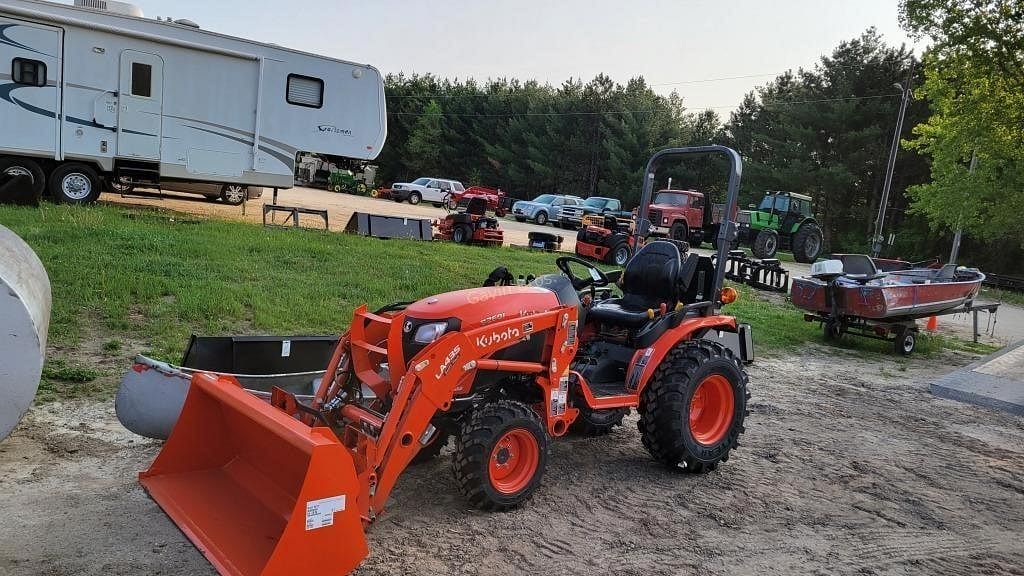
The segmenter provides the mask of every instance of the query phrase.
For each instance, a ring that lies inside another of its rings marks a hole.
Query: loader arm
[[[470,395],[477,371],[487,370],[534,375],[536,383],[542,390],[544,399],[542,415],[549,433],[555,436],[563,435],[577,415],[577,410],[566,406],[569,367],[578,345],[576,337],[577,309],[572,306],[564,306],[552,310],[494,323],[474,330],[446,334],[421,352],[409,362],[408,369],[396,384],[394,400],[380,433],[374,444],[374,451],[378,457],[373,482],[365,487],[370,499],[369,520],[381,512],[398,478],[412,459],[433,434],[431,421],[438,411],[447,411],[457,395]],[[531,337],[549,337],[543,358],[538,362],[491,360],[493,354]]]

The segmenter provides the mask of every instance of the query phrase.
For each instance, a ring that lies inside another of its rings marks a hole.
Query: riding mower
[[[641,442],[655,460],[677,471],[709,472],[728,459],[744,429],[748,397],[745,363],[754,360],[750,328],[720,310],[737,297],[734,289],[722,287],[724,268],[668,242],[653,241],[640,248],[623,271],[607,272],[584,260],[566,255],[555,260],[560,274],[542,275],[526,286],[500,285],[455,291],[369,311],[365,305],[355,309],[349,331],[340,338],[313,397],[308,400],[277,388],[267,403],[242,389],[235,379],[200,372],[193,375],[180,417],[158,457],[139,479],[148,492],[223,575],[347,574],[368,554],[364,530],[380,516],[400,474],[415,459],[436,454],[449,438],[454,442],[453,473],[469,504],[484,510],[506,510],[527,502],[539,488],[546,468],[550,440],[570,432],[601,433],[620,423],[625,414],[636,408]],[[650,159],[637,222],[640,234],[651,225],[646,215],[656,163],[670,156],[722,153],[730,159],[729,204],[735,206],[741,170],[738,154],[722,146],[662,150]],[[722,228],[722,241],[736,232],[732,221]]]
[[[447,215],[443,220],[439,220],[434,223],[439,238],[465,244],[478,244],[486,246],[501,246],[504,240],[502,231],[497,218],[487,216],[486,212],[488,205],[486,199],[481,197],[473,197],[468,202],[464,210]]]
[[[575,249],[576,254],[584,257],[619,266],[624,266],[631,256],[635,248],[634,238],[629,232],[630,224],[623,224],[617,217],[610,215],[588,215],[583,218],[581,228],[577,234]]]

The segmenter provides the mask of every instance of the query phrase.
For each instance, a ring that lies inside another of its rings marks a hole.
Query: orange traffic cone
[[[937,317],[932,315],[928,320],[926,327],[927,330],[934,333],[937,329]]]

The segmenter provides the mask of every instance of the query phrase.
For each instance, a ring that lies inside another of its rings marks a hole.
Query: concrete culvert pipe
[[[30,406],[38,388],[44,361],[51,308],[51,287],[46,271],[37,256],[27,244],[10,230],[0,224],[0,441],[10,433]]]

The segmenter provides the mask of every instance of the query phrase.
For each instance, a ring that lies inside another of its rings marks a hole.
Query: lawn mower
[[[504,238],[498,219],[487,215],[488,202],[484,197],[472,197],[467,203],[464,210],[449,214],[445,218],[434,223],[438,238],[464,244],[478,244],[486,246],[502,246]]]
[[[635,248],[634,238],[629,231],[631,224],[620,219],[613,215],[589,215],[583,217],[581,228],[577,234],[575,249],[576,255],[619,266],[624,266],[631,256]]]
[[[641,443],[655,460],[675,470],[706,473],[728,459],[744,429],[748,397],[745,363],[753,360],[751,330],[720,310],[737,297],[734,289],[722,287],[724,268],[668,242],[654,241],[640,248],[623,271],[608,272],[572,255],[556,259],[559,274],[540,275],[528,286],[502,285],[461,290],[369,311],[365,305],[355,309],[349,331],[341,336],[311,400],[274,388],[268,403],[245,391],[234,378],[199,372],[193,376],[176,426],[152,466],[139,477],[145,489],[223,575],[347,574],[368,554],[364,530],[382,513],[399,475],[414,459],[435,455],[448,440],[454,443],[453,471],[459,488],[471,505],[482,510],[506,510],[525,503],[540,487],[547,461],[549,441],[574,429],[593,434],[607,432],[631,409],[638,410]],[[656,165],[665,158],[693,154],[723,153],[730,160],[729,203],[735,207],[741,170],[740,157],[728,147],[709,146],[658,151],[648,162],[638,217],[638,235],[651,226],[646,214]],[[736,225],[722,226],[719,263]]]

